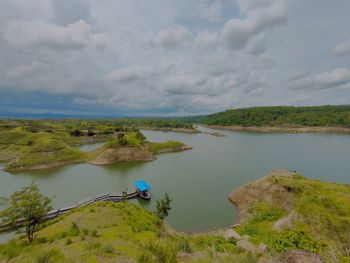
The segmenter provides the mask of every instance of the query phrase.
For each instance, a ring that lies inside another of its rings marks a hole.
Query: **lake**
[[[169,132],[143,131],[150,141],[179,140],[194,148],[190,151],[157,155],[157,160],[152,162],[136,163],[126,163],[104,166],[96,166],[88,164],[78,164],[40,171],[21,172],[12,175],[0,169],[0,196],[6,196],[34,180],[45,194],[54,197],[53,202],[54,208],[59,208],[102,193],[120,193],[126,188],[132,191],[135,180],[144,179],[152,185],[152,202],[140,202],[140,204],[154,211],[155,199],[163,197],[166,191],[173,200],[168,222],[176,230],[187,232],[209,231],[221,227],[226,227],[234,224],[238,217],[237,211],[227,198],[234,188],[264,176],[273,168],[283,168],[297,171],[309,178],[319,179],[336,182],[350,183],[350,163],[349,159],[350,145],[350,135],[312,134],[273,134],[226,131],[218,131],[226,137],[217,137],[207,134],[189,134]],[[83,147],[83,150],[93,149],[93,145]],[[207,129],[200,127],[202,131],[213,132],[214,130]]]

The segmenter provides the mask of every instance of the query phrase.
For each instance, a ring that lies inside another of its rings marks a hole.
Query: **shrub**
[[[165,241],[150,241],[144,245],[142,245],[143,249],[149,252],[151,254],[145,255],[147,254],[140,255],[139,259],[138,257],[138,262],[153,262],[166,263],[170,263],[177,262],[176,254],[177,254],[178,249],[176,249],[172,243]],[[153,261],[148,261],[146,260],[151,260],[149,259],[153,259]]]
[[[69,245],[73,243],[72,239],[71,238],[67,238],[65,241],[65,245]]]
[[[5,245],[1,245],[0,247],[0,251],[3,255],[9,259],[16,257],[22,253],[22,247],[20,247],[17,245],[15,240],[12,240]]]
[[[84,228],[82,231],[84,235],[88,235],[89,232],[88,229]]]
[[[42,252],[36,259],[35,262],[38,263],[50,263],[63,262],[64,260],[64,256],[62,252],[60,250],[56,249],[50,249],[52,250]]]
[[[73,236],[78,236],[80,234],[80,230],[78,225],[74,222],[72,222],[70,230],[70,235]]]
[[[250,223],[257,223],[266,221],[271,222],[275,221],[279,219],[284,215],[284,211],[282,208],[266,203],[256,203],[253,207],[249,209],[249,211],[252,215],[253,216],[251,220],[250,219]]]
[[[107,244],[103,247],[103,251],[108,254],[115,254],[116,251],[113,245],[109,243]]]
[[[190,245],[189,240],[185,237],[182,236],[179,241],[179,250],[180,250],[187,253],[192,253],[193,251]]]
[[[39,239],[38,237],[36,241],[41,244],[49,242],[48,241],[48,239],[44,237],[40,237]]]
[[[90,251],[91,250],[99,249],[101,247],[101,243],[98,241],[90,241],[88,244],[87,242],[86,249]]]
[[[94,237],[99,237],[98,231],[95,229],[91,231],[91,236]]]

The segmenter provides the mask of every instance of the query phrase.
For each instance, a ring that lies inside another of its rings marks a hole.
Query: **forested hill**
[[[293,127],[303,127],[308,126],[323,127],[350,127],[350,105],[328,106],[314,106],[302,107],[280,106],[258,107],[237,109],[233,109],[205,116],[187,117],[185,120],[192,123],[200,123],[210,125],[219,125],[228,126],[232,125],[245,126],[252,126]]]

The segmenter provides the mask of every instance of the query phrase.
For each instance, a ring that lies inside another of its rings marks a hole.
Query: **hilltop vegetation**
[[[248,127],[253,126],[260,127],[264,126],[277,127],[341,127],[350,128],[350,105],[341,105],[339,106],[323,106],[301,107],[276,106],[268,107],[260,107],[237,109],[233,109],[205,116],[192,117],[184,118],[183,120],[193,123],[200,123],[208,125],[237,126],[244,126]]]
[[[147,141],[145,136],[134,126],[120,126],[109,121],[79,120],[45,121],[43,120],[0,120],[0,161],[7,162],[7,170],[15,170],[38,169],[52,167],[72,163],[89,161],[98,164],[111,163],[119,161],[138,161],[153,160],[154,158],[152,154],[157,152],[151,150],[151,144]],[[77,146],[89,143],[95,143],[97,142],[107,142],[104,146],[97,150],[89,153],[85,153],[80,151]],[[168,151],[178,151],[180,142],[176,142]],[[93,161],[97,158],[108,159],[107,161]]]
[[[282,171],[275,171],[268,176],[236,190],[229,198],[239,207],[241,218],[241,225],[235,230],[242,235],[249,235],[249,240],[254,244],[265,243],[273,255],[278,255],[293,250],[305,250],[314,254],[320,254],[326,262],[350,262],[349,252],[350,244],[350,185],[331,183],[315,180],[308,180],[299,174]]]
[[[178,233],[168,228],[163,229],[160,219],[155,214],[151,213],[137,205],[126,203],[102,203],[79,209],[48,223],[37,234],[36,240],[30,245],[23,236],[0,246],[0,261],[25,263],[42,262],[134,262],[164,263],[181,262],[234,262],[256,262],[258,256],[248,253],[237,247],[235,238],[227,239],[209,234],[193,236]]]

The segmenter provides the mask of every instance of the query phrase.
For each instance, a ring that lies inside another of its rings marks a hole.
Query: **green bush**
[[[6,257],[6,258],[10,259],[14,258],[18,256],[22,253],[23,247],[17,245],[16,240],[12,240],[7,243],[3,245],[0,245],[0,253]]]
[[[80,230],[78,225],[74,222],[71,223],[70,231],[70,235],[73,236],[78,236],[80,234]]]
[[[111,244],[109,243],[103,246],[103,252],[109,254],[115,254],[116,252],[115,247]]]
[[[145,244],[142,245],[142,249],[149,252],[150,253],[142,253],[140,257],[138,258],[138,262],[150,262],[169,263],[173,263],[177,262],[177,258],[176,257],[178,249],[176,247],[175,248],[173,243],[166,241],[150,241]],[[146,261],[149,260],[151,259],[154,261]]]
[[[189,240],[186,237],[182,236],[181,238],[180,236],[179,245],[179,250],[180,250],[187,253],[192,253],[193,251],[193,249],[191,248]]]
[[[91,236],[94,237],[99,237],[98,231],[95,229],[91,231]]]
[[[38,263],[52,263],[63,262],[66,260],[64,260],[65,258],[63,254],[60,250],[56,249],[50,249],[52,250],[42,252],[36,259],[35,262]]]
[[[252,224],[266,221],[271,222],[275,221],[281,218],[285,213],[283,209],[277,206],[272,205],[267,203],[256,203],[247,211],[252,214],[252,217],[250,221]]]
[[[69,245],[73,243],[72,239],[71,238],[67,238],[65,241],[65,245]]]

